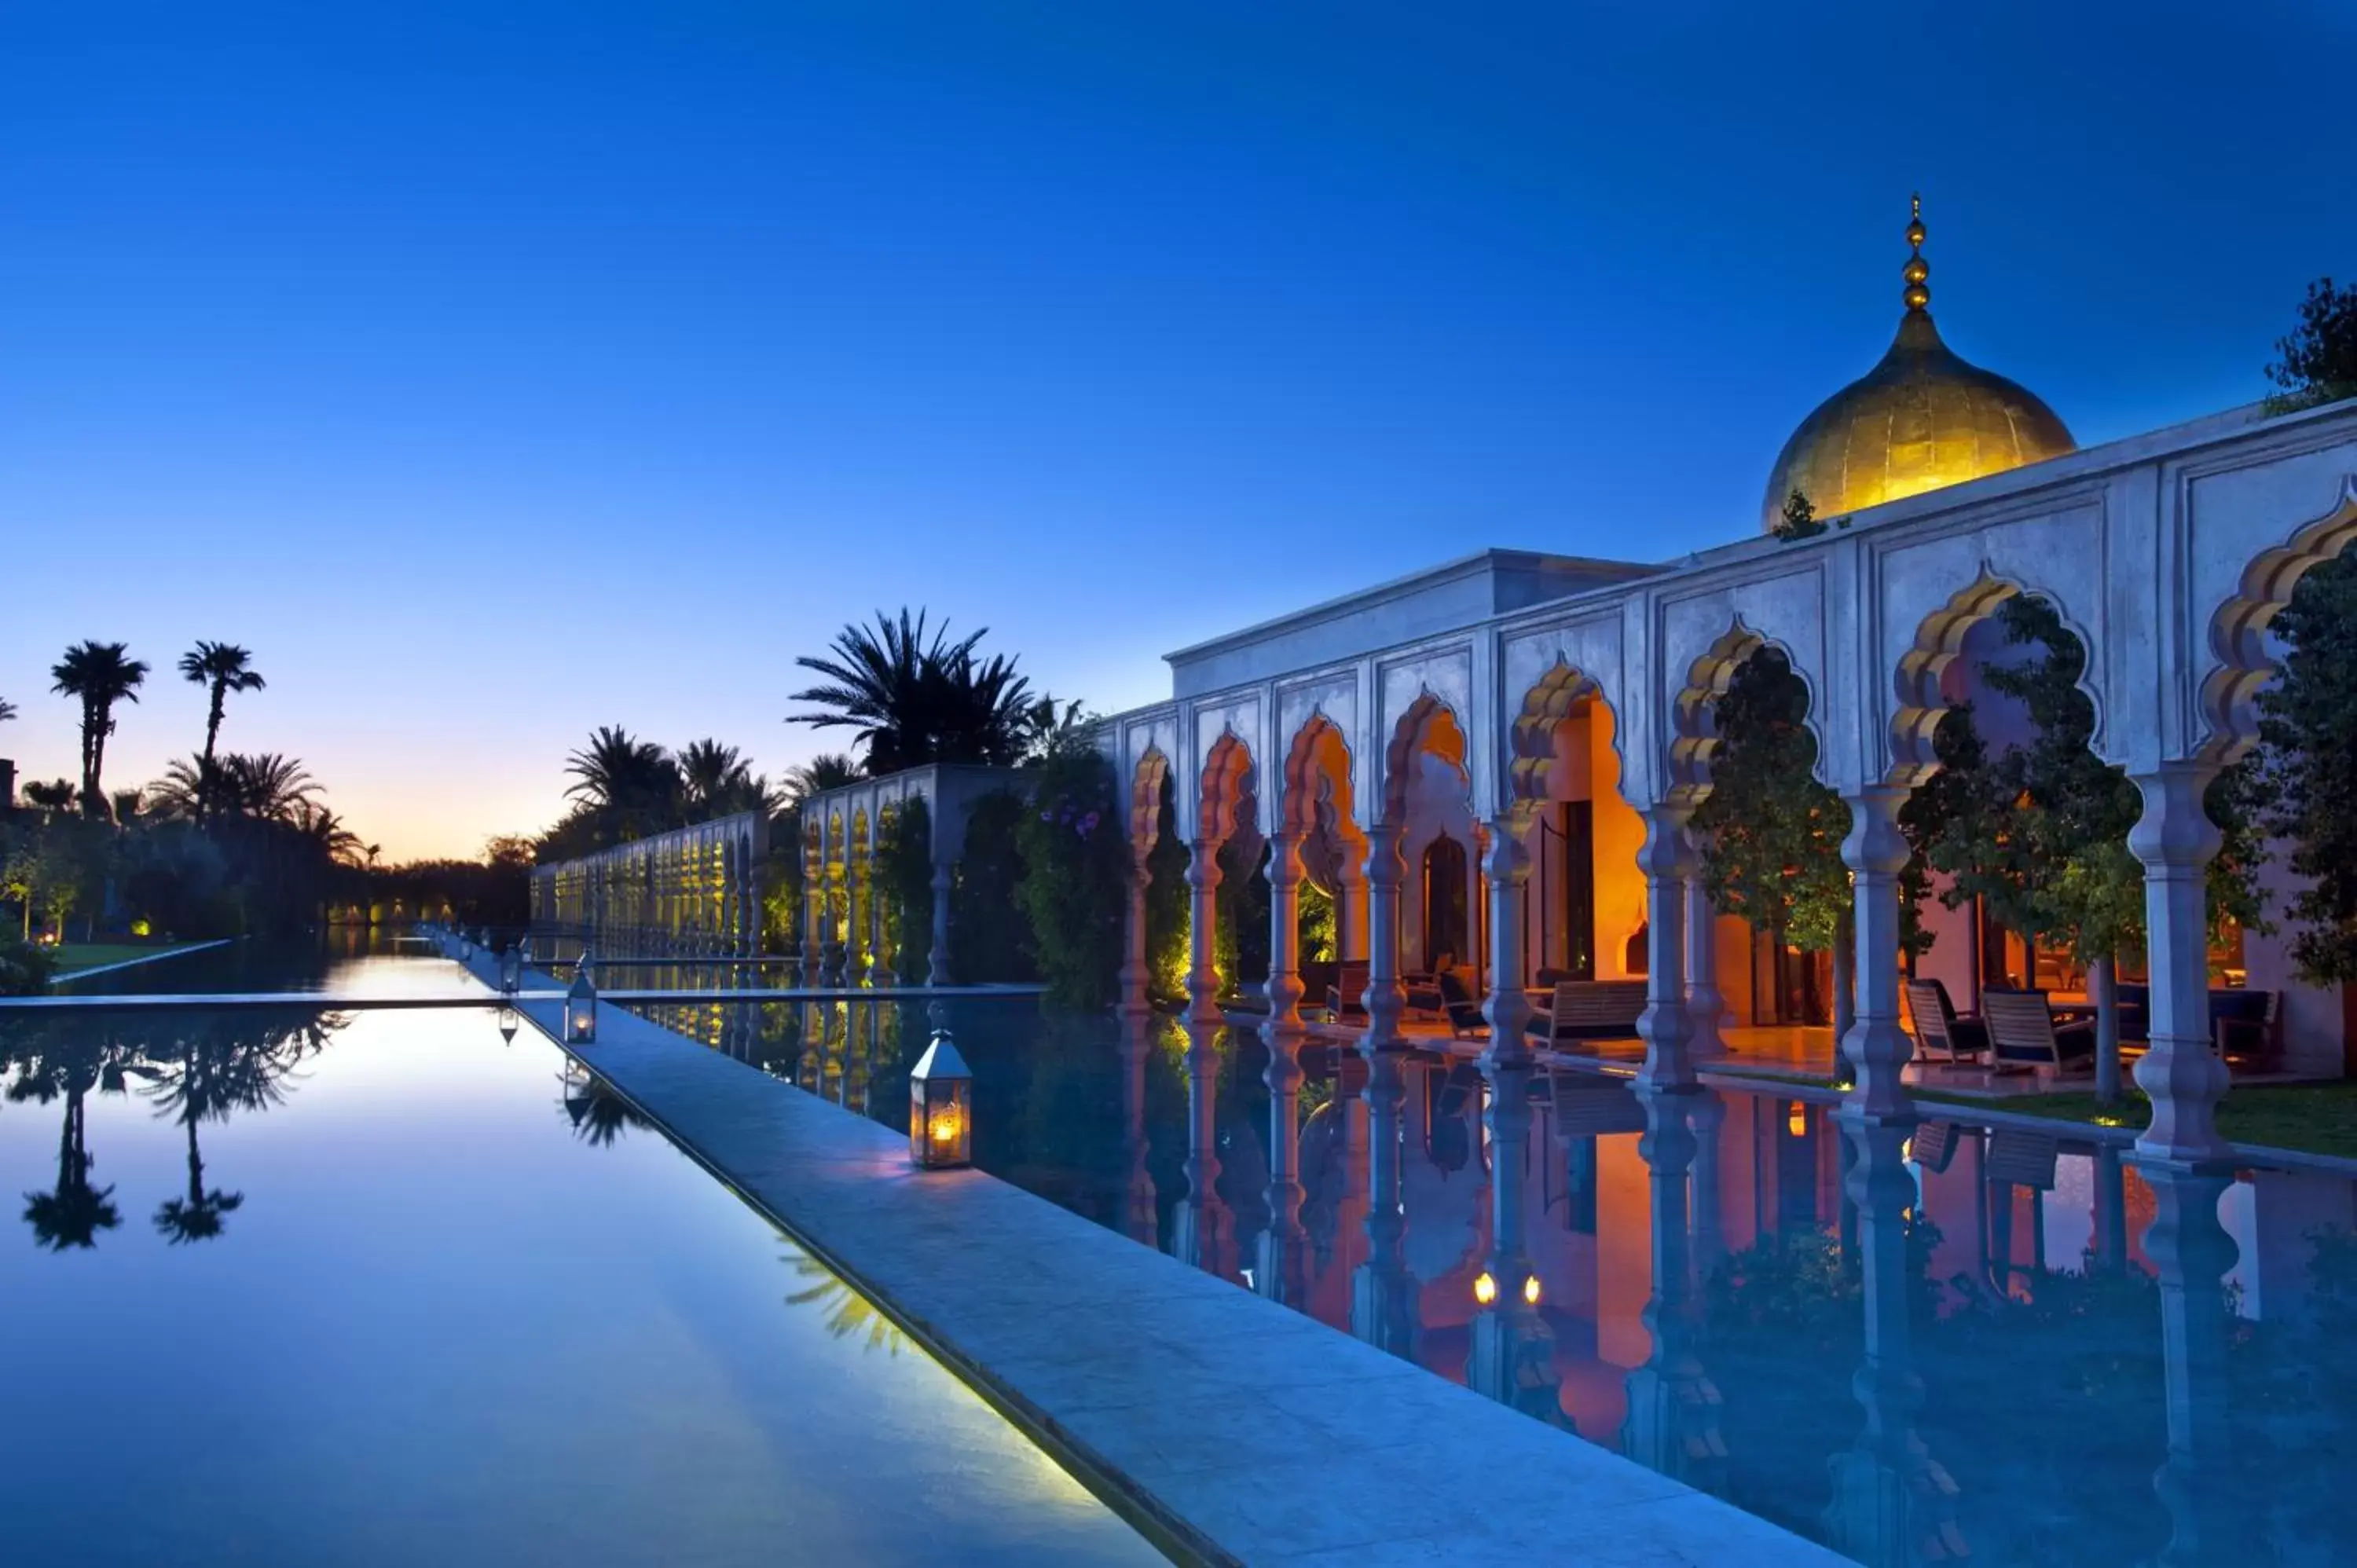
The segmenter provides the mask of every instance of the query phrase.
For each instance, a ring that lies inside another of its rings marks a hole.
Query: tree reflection
[[[124,1094],[135,1078],[160,1114],[187,1129],[187,1192],[163,1201],[153,1217],[156,1230],[175,1244],[217,1237],[244,1195],[206,1186],[198,1127],[206,1121],[226,1122],[234,1112],[264,1110],[284,1101],[284,1087],[302,1060],[317,1052],[348,1018],[306,1008],[298,1012],[180,1015],[167,1017],[74,1015],[21,1026],[0,1038],[0,1075],[7,1078],[7,1100],[41,1104],[63,1101],[57,1183],[50,1193],[27,1193],[24,1217],[40,1245],[54,1251],[94,1247],[98,1232],[120,1226],[113,1188],[91,1181],[95,1159],[88,1145],[86,1105],[91,1093]]]
[[[871,1302],[819,1261],[805,1254],[792,1251],[782,1258],[800,1276],[817,1282],[783,1298],[790,1306],[816,1305],[826,1309],[825,1327],[833,1338],[864,1337],[866,1351],[881,1349],[896,1358],[905,1342],[903,1332]]]
[[[163,1118],[179,1122],[187,1134],[187,1192],[159,1204],[152,1221],[158,1233],[176,1245],[217,1238],[225,1230],[225,1217],[242,1206],[243,1193],[206,1187],[198,1128],[207,1121],[225,1122],[237,1112],[260,1112],[285,1102],[284,1087],[303,1060],[317,1052],[348,1020],[344,1015],[309,1015],[274,1016],[210,1015],[178,1036],[177,1056],[165,1040],[143,1042],[140,1063],[131,1070],[149,1082],[147,1094]]]
[[[595,1147],[611,1146],[625,1130],[649,1131],[653,1125],[608,1085],[605,1079],[570,1060],[559,1075],[561,1109],[576,1136]]]

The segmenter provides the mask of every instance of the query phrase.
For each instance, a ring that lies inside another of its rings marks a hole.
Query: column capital
[[[1912,791],[1902,786],[1874,784],[1841,795],[1851,812],[1851,823],[1841,848],[1844,865],[1854,873],[1892,875],[1904,867],[1911,850],[1898,824],[1899,812]]]

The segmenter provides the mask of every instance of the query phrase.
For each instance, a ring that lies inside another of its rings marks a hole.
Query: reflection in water
[[[611,1146],[625,1130],[650,1131],[654,1127],[603,1079],[568,1057],[558,1073],[560,1108],[575,1135],[594,1147]]]
[[[800,1276],[813,1283],[786,1295],[786,1304],[794,1306],[818,1306],[825,1309],[825,1327],[835,1339],[861,1337],[867,1351],[882,1350],[896,1358],[907,1342],[904,1333],[871,1302],[819,1261],[799,1251],[790,1251],[782,1258]]]
[[[1704,1369],[1693,1223],[1692,1180],[1698,1168],[1697,1121],[1717,1127],[1716,1120],[1697,1116],[1695,1106],[1717,1096],[1707,1089],[1636,1090],[1646,1122],[1638,1151],[1650,1178],[1649,1240],[1651,1290],[1641,1316],[1652,1348],[1643,1365],[1630,1372],[1620,1444],[1623,1453],[1653,1468],[1710,1491],[1723,1487],[1727,1450],[1719,1422],[1721,1395]]]
[[[1853,1447],[1832,1459],[1833,1498],[1824,1514],[1827,1541],[1864,1563],[1898,1565],[1960,1560],[1969,1554],[1955,1518],[1956,1484],[1932,1455],[1915,1425],[1924,1402],[1924,1384],[1917,1370],[1912,1337],[1923,1284],[1910,1259],[1910,1231],[1920,1195],[1903,1153],[1910,1127],[1844,1120],[1839,1130],[1848,1144],[1845,1196],[1854,1213],[1865,1353],[1851,1384],[1866,1422]]]
[[[217,1239],[245,1195],[207,1185],[199,1128],[280,1105],[303,1060],[317,1053],[348,1021],[346,1015],[312,1010],[179,1014],[176,1015],[58,1014],[0,1023],[0,1076],[8,1102],[63,1106],[56,1181],[51,1191],[27,1193],[23,1217],[39,1245],[53,1251],[94,1248],[100,1233],[122,1223],[113,1185],[101,1186],[91,1177],[98,1160],[88,1141],[87,1105],[90,1095],[126,1095],[135,1079],[161,1117],[185,1128],[186,1188],[159,1201],[153,1226],[171,1244]]]
[[[957,1005],[951,1025],[976,1075],[976,1163],[990,1172],[1500,1399],[1875,1564],[2330,1563],[2357,1526],[2357,1496],[2337,1465],[2357,1402],[2357,1186],[2337,1177],[2276,1171],[2191,1175],[2158,1170],[2048,1133],[1997,1137],[1954,1122],[1851,1127],[1820,1106],[1724,1089],[1640,1096],[1620,1081],[1408,1052],[1366,1055],[1307,1040],[1279,1061],[1252,1031],[1046,1017],[1020,1004]],[[880,1122],[904,1105],[912,1013],[834,1003],[799,1005],[791,1032],[764,1024],[752,1060],[839,1103],[856,1079]]]

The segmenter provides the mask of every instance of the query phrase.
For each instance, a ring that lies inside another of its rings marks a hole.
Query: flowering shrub
[[[1039,766],[1032,806],[1018,825],[1017,841],[1023,865],[1017,897],[1029,921],[1035,958],[1051,1005],[1092,1010],[1108,1005],[1117,994],[1128,854],[1111,765],[1095,751],[1074,746],[1051,755]]]

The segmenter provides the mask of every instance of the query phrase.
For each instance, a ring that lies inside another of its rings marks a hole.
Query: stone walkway
[[[978,1171],[916,1173],[907,1163],[906,1138],[608,1004],[599,1007],[597,1042],[574,1053],[770,1216],[867,1294],[1182,1558],[1260,1564],[1531,1563],[1829,1567],[1846,1560],[1708,1496],[1538,1423],[1296,1313],[1166,1257]],[[532,999],[521,1010],[555,1036],[557,1004]],[[477,957],[477,978],[494,981],[492,961]]]

